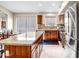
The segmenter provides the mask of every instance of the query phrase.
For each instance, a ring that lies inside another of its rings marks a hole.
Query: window
[[[26,28],[27,30],[26,25],[26,17],[24,16],[17,16],[16,19],[16,29],[18,33],[21,33],[26,32]]]
[[[48,26],[54,26],[56,23],[56,18],[52,16],[45,16],[45,25]]]
[[[24,32],[35,30],[36,26],[36,17],[34,16],[16,16],[16,31],[19,33],[26,33]]]

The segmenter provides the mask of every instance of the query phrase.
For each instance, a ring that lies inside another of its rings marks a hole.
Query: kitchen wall
[[[7,24],[7,29],[13,29],[13,16],[12,12],[1,6],[0,5],[0,10],[6,14],[8,15]]]

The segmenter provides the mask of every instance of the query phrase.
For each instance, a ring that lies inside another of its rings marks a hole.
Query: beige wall
[[[5,8],[1,6],[0,5],[0,10],[6,14],[8,15],[8,20],[7,25],[7,29],[13,29],[13,16],[12,12],[11,12]]]

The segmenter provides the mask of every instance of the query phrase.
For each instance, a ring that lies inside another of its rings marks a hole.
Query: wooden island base
[[[9,45],[5,45],[6,55],[5,57],[8,58],[22,58],[31,57],[30,53],[31,53],[30,49],[31,51],[31,47],[29,46],[19,46]],[[8,53],[9,51],[9,55]],[[7,51],[8,51],[8,52],[7,53]]]
[[[33,44],[29,45],[5,45],[4,49],[6,50],[5,54],[5,58],[39,58],[42,50],[42,46],[44,45],[41,44],[43,37],[43,35],[41,35]]]

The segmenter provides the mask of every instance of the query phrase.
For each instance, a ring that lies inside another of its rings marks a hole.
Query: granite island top
[[[36,32],[31,32],[23,33],[18,35],[12,36],[6,39],[0,40],[0,43],[6,45],[32,45],[43,33],[43,31],[40,31]]]

